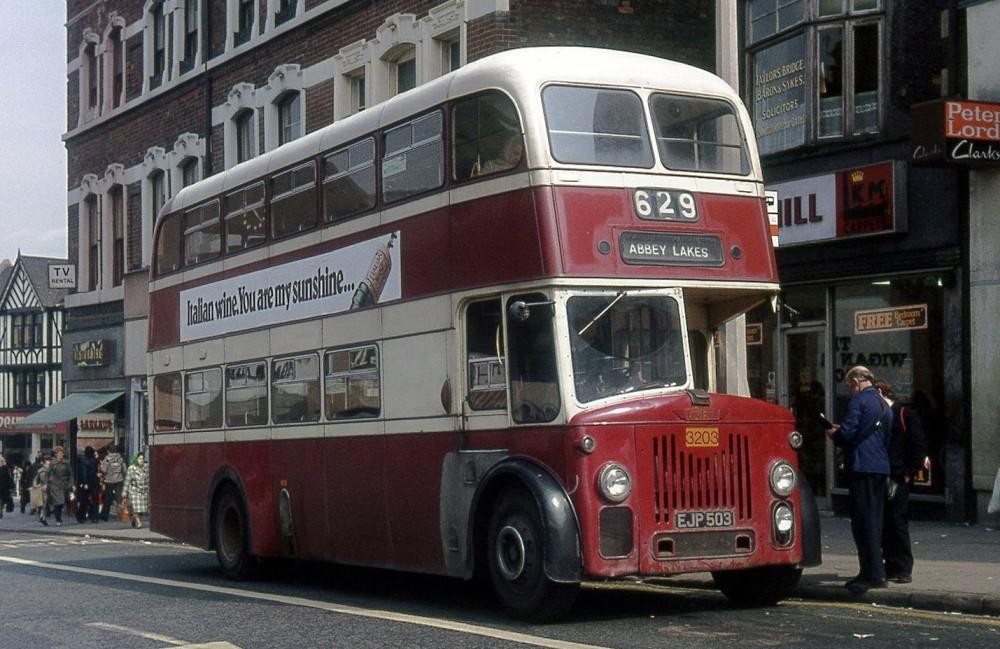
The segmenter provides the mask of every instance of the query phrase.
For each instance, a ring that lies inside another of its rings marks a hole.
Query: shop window
[[[294,234],[315,227],[316,217],[315,162],[310,162],[306,164],[276,175],[270,181],[271,196],[270,205],[272,236],[278,238]]]
[[[210,370],[188,372],[185,377],[185,388],[184,395],[186,428],[193,430],[217,428],[222,427],[223,402],[221,369],[215,368]]]
[[[467,402],[471,410],[494,410],[505,409],[507,404],[507,394],[504,364],[504,341],[503,336],[501,303],[499,299],[471,303],[466,310]]]
[[[945,289],[939,276],[924,276],[871,281],[835,287],[833,291],[834,309],[834,357],[833,368],[835,421],[840,421],[851,395],[842,379],[851,366],[862,365],[870,369],[877,378],[888,381],[896,394],[896,399],[919,413],[926,433],[932,468],[929,475],[911,485],[912,493],[943,494],[944,447],[948,424],[945,414],[944,386],[946,345],[945,324]],[[846,487],[846,474],[838,464],[836,486]]]
[[[380,403],[379,354],[377,346],[372,345],[350,349],[330,351],[325,354],[325,381],[326,419],[344,419],[376,417],[380,414]]]
[[[295,91],[284,94],[276,103],[278,118],[278,145],[282,145],[300,137],[302,133],[301,112],[301,94]]]
[[[164,219],[161,224],[157,240],[156,259],[157,274],[161,276],[179,270],[181,266],[181,214],[172,214]]]
[[[523,156],[523,141],[519,119],[512,101],[505,95],[499,92],[490,92],[455,103],[452,114],[453,142],[453,178],[459,180],[511,170],[519,165]]]
[[[755,42],[768,37],[802,22],[804,17],[805,0],[749,0],[750,41]]]
[[[512,296],[507,304],[508,311],[514,302],[534,303],[527,318],[508,318],[508,331],[509,351],[508,355],[511,409],[514,421],[518,423],[539,423],[552,421],[559,414],[560,402],[554,330],[554,309],[545,307],[548,297],[540,293]]]
[[[384,137],[384,155],[382,163],[383,197],[386,202],[393,202],[440,187],[443,183],[444,156],[442,137],[442,116],[440,110],[387,131]]]
[[[221,249],[221,226],[219,216],[219,202],[214,200],[186,212],[184,218],[184,235],[183,244],[185,265],[190,266],[219,256]]]
[[[544,110],[552,156],[559,162],[595,165],[640,167],[649,168],[653,166],[653,156],[650,146],[642,103],[638,95],[630,91],[562,86],[548,86],[542,93]]]
[[[319,378],[319,360],[315,354],[277,360],[272,361],[271,388],[272,416],[274,423],[314,422],[319,420],[321,404]]]
[[[171,373],[153,377],[153,400],[154,432],[171,432],[181,430],[183,413],[182,380],[180,373]]]
[[[366,139],[332,153],[325,157],[323,189],[324,217],[325,222],[336,222],[374,208],[376,203],[375,143],[373,138]]]
[[[232,427],[266,425],[268,420],[268,388],[265,361],[237,365],[232,365],[226,368],[226,394],[225,399],[226,425]]]
[[[225,196],[225,249],[227,254],[257,246],[266,241],[266,219],[264,207],[264,182],[259,182]]]

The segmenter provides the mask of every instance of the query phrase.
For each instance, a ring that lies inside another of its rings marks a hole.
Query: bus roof
[[[722,98],[742,107],[738,94],[724,80],[709,72],[686,64],[646,55],[607,49],[580,47],[534,47],[509,50],[478,60],[381,103],[305,135],[274,150],[237,165],[182,190],[164,205],[161,214],[175,212],[315,156],[449,100],[492,88],[506,90],[521,105],[537,99],[540,87],[551,82],[645,88]]]

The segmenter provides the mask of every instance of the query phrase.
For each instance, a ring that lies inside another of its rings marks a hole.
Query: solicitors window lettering
[[[751,0],[748,8],[753,115],[760,151],[764,155],[793,148],[816,140],[878,134],[880,126],[882,70],[885,66],[882,54],[882,18],[884,3],[880,0],[819,0],[808,4],[786,0]]]

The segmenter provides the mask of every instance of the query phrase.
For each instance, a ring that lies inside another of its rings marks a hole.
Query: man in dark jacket
[[[879,378],[874,384],[892,410],[893,420],[889,450],[891,481],[888,501],[885,507],[882,542],[883,558],[888,580],[906,584],[912,581],[913,558],[908,524],[909,520],[909,487],[914,476],[920,468],[929,468],[931,462],[927,456],[927,446],[921,419],[914,409],[899,402],[891,384]]]
[[[97,471],[98,466],[95,449],[87,445],[83,456],[78,459],[77,478],[77,489],[78,499],[77,520],[80,524],[87,520],[94,522],[98,519],[98,494],[100,487]]]
[[[852,393],[841,424],[834,426],[826,431],[836,444],[844,449],[848,472],[851,526],[859,558],[860,570],[858,576],[844,584],[852,593],[861,594],[872,588],[886,587],[886,577],[882,559],[881,542],[887,483],[890,467],[888,453],[889,437],[892,424],[892,412],[874,386],[874,376],[866,367],[856,366],[847,371],[844,382]]]

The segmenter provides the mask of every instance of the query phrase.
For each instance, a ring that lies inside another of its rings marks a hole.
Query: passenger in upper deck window
[[[481,165],[478,160],[474,165],[471,173],[471,177],[496,173],[509,170],[514,168],[520,163],[523,153],[523,143],[520,133],[515,132],[510,134],[505,144],[501,147],[496,156],[488,160]]]

